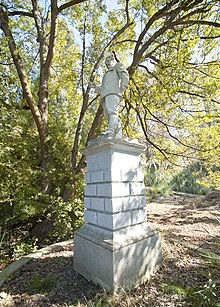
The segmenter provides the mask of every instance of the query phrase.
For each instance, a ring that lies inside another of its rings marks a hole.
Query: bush
[[[145,186],[149,187],[148,192],[149,196],[152,196],[158,194],[166,195],[172,193],[170,184],[171,176],[171,169],[169,168],[167,163],[159,162],[155,162],[149,161],[146,165],[144,170],[145,178],[144,177]]]
[[[171,186],[172,190],[179,192],[182,192],[192,194],[206,195],[208,193],[209,189],[205,188],[205,187],[198,183],[198,180],[205,175],[206,171],[197,163],[187,167],[187,168],[178,173],[172,178],[171,182]]]

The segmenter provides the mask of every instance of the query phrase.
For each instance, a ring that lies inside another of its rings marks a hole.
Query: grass
[[[28,294],[46,294],[50,292],[55,286],[57,282],[57,281],[54,276],[40,277],[36,276],[31,280],[29,285],[28,288]]]
[[[204,283],[203,287],[197,288],[189,287],[179,284],[180,283],[170,282],[161,284],[161,287],[165,294],[176,295],[178,296],[180,301],[184,302],[188,305],[186,306],[195,307],[218,307],[220,306],[219,293],[218,287],[216,282],[211,279],[210,279],[205,283]]]

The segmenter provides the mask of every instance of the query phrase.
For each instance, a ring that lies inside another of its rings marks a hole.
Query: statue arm
[[[118,62],[115,67],[118,73],[121,80],[121,84],[120,89],[122,94],[126,89],[127,89],[129,80],[129,76],[128,71],[127,71],[122,63]]]
[[[98,86],[93,83],[90,83],[91,88],[93,88],[95,92],[95,93],[100,94],[101,92],[101,86]]]
[[[129,76],[127,70],[125,71],[123,71],[121,75],[121,91],[122,93],[127,89],[129,80]]]

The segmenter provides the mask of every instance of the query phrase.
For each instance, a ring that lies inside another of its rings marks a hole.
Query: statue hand
[[[93,82],[89,82],[90,88],[95,90],[95,93],[100,94],[101,92],[101,87],[100,86],[96,86]]]

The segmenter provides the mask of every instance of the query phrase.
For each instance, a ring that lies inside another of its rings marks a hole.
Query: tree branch
[[[139,36],[138,41],[138,42],[135,47],[134,51],[134,55],[138,53],[139,47],[141,46],[143,39],[147,32],[155,21],[159,19],[164,16],[165,16],[165,12],[169,10],[171,7],[179,2],[179,0],[174,0],[167,4],[161,9],[152,16],[147,23],[144,29]]]
[[[48,51],[45,66],[45,70],[47,75],[49,76],[51,66],[55,51],[55,46],[57,34],[58,20],[58,13],[57,0],[51,0],[51,26],[50,33]]]
[[[190,12],[184,16],[180,17],[176,20],[174,19],[180,15],[181,10],[186,11],[197,5],[197,2],[192,2],[192,4],[188,6],[188,2],[184,2],[179,5],[176,9],[172,11],[167,12],[171,7],[179,2],[175,0],[169,3],[151,17],[146,25],[144,29],[139,36],[138,41],[134,49],[132,65],[129,68],[129,72],[130,76],[133,74],[137,66],[140,62],[143,55],[149,47],[150,45],[154,43],[156,39],[169,30],[173,29],[176,25],[192,25],[196,24],[212,26],[216,27],[220,27],[219,23],[215,22],[200,20],[184,20],[187,18],[209,11],[211,7],[207,9],[208,5],[196,9]],[[145,43],[142,42],[146,34],[155,21],[165,16],[170,16],[165,22],[163,26],[162,26],[153,33]]]
[[[126,18],[128,24],[130,22],[129,9],[129,0],[126,0],[126,8],[125,6]]]
[[[187,94],[191,96],[194,96],[199,97],[204,99],[205,98],[207,97],[205,96],[197,93],[193,93],[188,91],[182,90],[178,90],[179,93]],[[216,103],[219,104],[220,104],[220,102],[216,100],[212,99],[210,99],[211,101]]]
[[[138,111],[136,110],[137,115],[142,128],[142,130],[148,143],[150,144],[158,150],[164,157],[164,158],[168,160],[168,158],[162,149],[152,141],[149,139],[148,135],[144,126],[144,122],[143,119]]]
[[[33,11],[34,21],[35,19],[35,24],[37,31],[37,41],[39,42],[40,46],[40,58],[41,66],[45,64],[45,42],[44,31],[41,22],[40,14],[40,10],[37,4],[37,2],[36,0],[32,0]]]
[[[0,8],[0,26],[3,31],[5,35],[8,39],[8,43],[12,58],[18,74],[22,88],[24,97],[27,102],[29,106],[36,124],[39,134],[41,143],[45,140],[45,135],[41,115],[37,106],[34,98],[32,95],[31,91],[26,72],[23,65],[19,52],[17,50],[16,44],[14,40],[13,36],[8,24],[8,17],[7,13],[3,11],[4,10]]]
[[[216,35],[218,36],[208,36],[210,37],[204,36],[200,36],[200,39],[206,39],[210,40],[211,39],[215,39],[220,38],[220,35]]]
[[[179,20],[174,22],[174,26],[177,25],[185,25],[183,24],[190,25],[195,25],[193,24],[204,25],[211,26],[215,27],[220,28],[220,23],[208,21],[202,20],[189,20],[183,21]]]
[[[75,134],[74,142],[72,152],[72,157],[71,159],[72,167],[75,171],[76,168],[77,162],[77,153],[79,148],[80,138],[81,133],[83,124],[83,120],[88,102],[88,94],[87,96],[85,95],[84,80],[84,68],[85,62],[86,42],[86,34],[87,16],[87,12],[85,9],[85,12],[83,24],[83,41],[82,52],[81,71],[80,77],[81,81],[81,85],[83,96],[82,98],[83,100],[82,106],[79,117]],[[83,164],[83,161],[79,162]]]
[[[29,12],[21,11],[9,11],[8,14],[10,16],[24,16],[34,18],[34,14]]]
[[[58,8],[58,11],[59,13],[68,8],[83,2],[88,1],[86,0],[72,0],[74,1],[70,1],[62,5]]]
[[[88,135],[86,142],[86,146],[88,143],[88,141],[96,137],[98,133],[98,131],[101,125],[101,123],[103,119],[103,110],[101,105],[99,105],[98,109],[94,118],[90,129]],[[85,165],[85,157],[86,156],[82,155],[78,163],[76,168],[76,172],[80,172]]]

